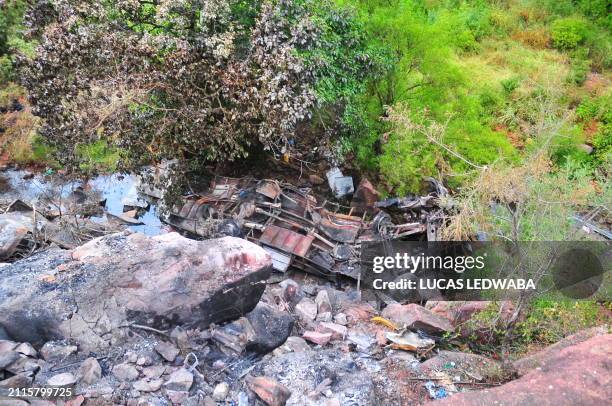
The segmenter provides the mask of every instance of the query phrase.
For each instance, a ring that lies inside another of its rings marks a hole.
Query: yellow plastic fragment
[[[398,330],[398,328],[394,323],[387,319],[379,316],[374,316],[376,317],[371,318],[371,321],[375,323],[383,325],[389,328],[394,330]]]
[[[407,351],[411,351],[415,352],[419,349],[417,347],[409,344],[398,344],[394,343],[390,345],[390,347],[391,349]]]

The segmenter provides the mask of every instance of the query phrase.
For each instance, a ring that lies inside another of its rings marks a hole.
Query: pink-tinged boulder
[[[393,304],[386,307],[382,312],[382,316],[390,320],[400,327],[404,326],[413,330],[420,330],[432,334],[438,334],[448,332],[455,330],[449,320],[436,314],[422,306],[413,303],[408,305]]]
[[[514,362],[513,365],[520,376],[524,375],[533,369],[540,367],[546,363],[550,358],[555,356],[560,350],[583,342],[593,337],[597,336],[606,335],[608,332],[608,328],[604,326],[600,326],[584,330],[565,338],[554,344],[549,346],[538,352],[520,359]]]
[[[0,323],[12,337],[39,345],[53,339],[74,339],[81,350],[91,350],[105,347],[125,339],[132,323],[164,330],[181,323],[204,329],[207,325],[237,318],[252,310],[260,299],[271,271],[271,258],[262,248],[243,239],[228,237],[203,241],[190,240],[176,233],[150,237],[137,233],[118,233],[95,239],[69,253],[58,251],[39,254],[5,267],[0,274]]]
[[[324,333],[313,331],[305,331],[303,334],[303,338],[306,340],[319,345],[324,346],[329,343],[332,337],[332,333]]]
[[[518,379],[497,387],[457,394],[431,403],[440,406],[477,406],[492,405],[519,406],[532,405],[537,406],[552,405],[556,406],[565,405],[602,405],[609,404],[612,397],[612,333],[593,337],[581,343],[558,350],[541,359],[541,366],[528,372]]]
[[[274,379],[262,376],[263,377],[258,377],[252,378],[247,381],[247,385],[251,391],[253,391],[267,406],[284,406],[291,395],[291,391],[285,386]]]
[[[346,319],[346,324],[350,326],[363,322],[367,322],[378,313],[376,311],[369,303],[362,302],[360,303],[351,303],[343,306],[343,313]]]

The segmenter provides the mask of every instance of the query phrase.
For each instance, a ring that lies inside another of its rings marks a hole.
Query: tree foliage
[[[131,169],[143,164],[175,159],[182,164],[196,165],[211,161],[231,160],[246,156],[253,145],[260,144],[275,152],[284,152],[300,141],[295,132],[298,124],[308,122],[314,108],[323,108],[350,95],[350,84],[358,83],[368,64],[367,54],[354,58],[362,46],[349,12],[336,9],[331,3],[306,0],[245,1],[241,0],[153,0],[92,1],[88,0],[40,0],[26,15],[32,34],[41,38],[36,58],[23,61],[23,82],[30,94],[35,113],[45,119],[40,133],[57,149],[61,163],[73,167],[79,164],[78,147],[102,140],[124,152],[120,168]],[[329,86],[341,74],[346,75],[345,86]]]

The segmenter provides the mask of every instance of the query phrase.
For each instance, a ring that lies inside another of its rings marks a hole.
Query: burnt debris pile
[[[428,179],[432,192],[425,196],[386,199],[379,202],[379,195],[368,180],[364,179],[354,192],[352,201],[347,206],[325,199],[317,199],[310,188],[301,188],[274,180],[257,180],[250,178],[232,178],[216,176],[205,193],[185,197],[164,220],[169,224],[185,233],[205,238],[212,238],[227,235],[243,237],[262,246],[272,256],[274,269],[284,273],[291,267],[317,275],[334,278],[339,275],[357,279],[360,248],[363,242],[408,238],[436,240],[437,231],[444,219],[444,211],[437,205],[438,198],[447,196],[447,190],[434,179]]]

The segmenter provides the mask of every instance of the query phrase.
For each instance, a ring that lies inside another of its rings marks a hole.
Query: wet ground
[[[117,216],[123,215],[124,206],[123,199],[131,193],[136,193],[136,178],[131,175],[114,174],[110,175],[102,175],[86,180],[74,180],[68,179],[58,174],[34,174],[27,171],[15,169],[11,169],[0,172],[0,200],[8,202],[18,199],[31,205],[42,206],[51,209],[70,199],[74,194],[83,191],[90,195],[96,196],[103,206],[105,212]],[[167,232],[167,228],[160,220],[156,204],[149,202],[148,207],[140,211],[138,219],[143,225],[128,225],[127,228],[152,236]],[[92,221],[101,222],[107,221],[104,215],[91,217]]]

